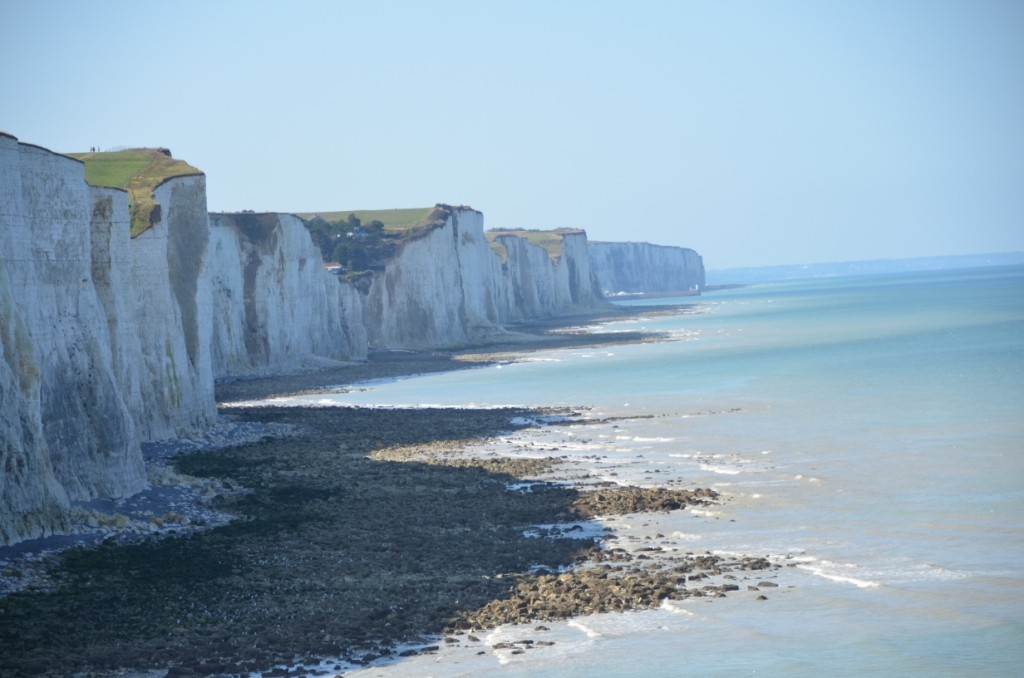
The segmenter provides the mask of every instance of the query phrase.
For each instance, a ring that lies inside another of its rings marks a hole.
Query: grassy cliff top
[[[439,204],[431,208],[393,209],[387,210],[360,210],[296,213],[303,220],[315,244],[320,248],[324,261],[339,263],[342,267],[344,276],[352,279],[360,277],[368,271],[382,268],[400,249],[403,243],[416,238],[445,223],[453,208]]]
[[[563,237],[567,235],[584,233],[583,229],[562,228],[551,230],[505,229],[494,229],[486,231],[485,235],[490,245],[501,257],[503,262],[507,260],[507,250],[496,239],[501,236],[514,236],[525,239],[532,244],[546,250],[552,260],[556,261],[561,257],[563,246]]]
[[[200,170],[181,160],[174,159],[166,149],[148,148],[140,148],[113,152],[67,153],[85,164],[85,179],[91,185],[126,189],[129,194],[131,221],[132,238],[146,230],[159,216],[159,206],[153,198],[153,191],[162,182],[171,177],[203,174]]]
[[[424,207],[418,208],[371,210],[346,210],[323,212],[310,212],[296,213],[297,216],[305,220],[317,217],[329,222],[333,222],[346,219],[350,214],[354,214],[363,224],[369,224],[374,221],[378,221],[384,224],[384,230],[389,233],[406,234],[415,231],[420,227],[432,225],[445,219],[445,212],[440,207]]]

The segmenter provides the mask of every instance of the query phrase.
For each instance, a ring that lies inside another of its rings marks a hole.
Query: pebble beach
[[[219,426],[201,439],[146,446],[152,489],[128,500],[96,502],[74,508],[70,533],[4,551],[5,596],[0,599],[0,632],[5,650],[0,666],[5,675],[283,676],[336,675],[350,669],[432,651],[444,644],[472,643],[473,633],[503,624],[553,621],[591,613],[658,607],[664,600],[723,595],[740,588],[737,578],[779,567],[757,557],[729,558],[646,545],[633,548],[609,547],[611,529],[594,521],[598,516],[683,510],[719,502],[718,494],[707,488],[638,488],[597,482],[556,453],[532,459],[472,455],[465,450],[490,438],[541,425],[547,417],[569,422],[580,414],[569,410],[240,406],[236,403],[277,395],[343,388],[366,380],[465,368],[510,357],[496,353],[467,355],[400,353],[381,354],[369,363],[306,374],[224,383],[217,398],[225,404]],[[543,346],[657,340],[658,336],[604,336],[565,332],[539,335]],[[527,645],[492,650],[525,651]]]

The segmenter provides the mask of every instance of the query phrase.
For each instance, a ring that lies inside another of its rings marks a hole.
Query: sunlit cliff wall
[[[61,529],[68,500],[98,495],[123,496],[143,488],[145,481],[137,428],[115,372],[106,312],[92,278],[93,256],[104,256],[101,244],[94,253],[92,239],[93,194],[85,183],[83,166],[77,161],[0,134],[0,340],[2,344],[0,439],[0,483],[3,499],[0,514],[0,540],[8,542]]]
[[[698,293],[705,287],[705,277],[703,261],[699,254],[692,249],[633,242],[616,243],[591,241],[589,245],[591,264],[603,291],[608,294],[629,293]]]
[[[507,313],[502,296],[500,261],[487,244],[483,234],[481,213],[467,209],[452,209],[445,221],[422,235],[405,242],[392,260],[372,278],[365,297],[364,321],[370,346],[377,349],[406,348],[422,349],[456,346],[480,340],[500,331],[500,325]]]
[[[362,297],[355,288],[324,270],[322,257],[300,220],[291,214],[210,214],[210,247],[207,267],[211,282],[213,327],[212,348],[215,377],[278,373],[366,358],[367,342],[362,316]]]
[[[156,204],[149,228],[132,239],[126,191],[87,185],[82,162],[0,134],[0,544],[64,530],[71,502],[100,496],[113,498],[131,495],[147,486],[140,443],[201,433],[216,421],[214,379],[287,372],[366,358],[369,349],[440,349],[505,337],[505,324],[596,309],[605,305],[584,232],[566,234],[556,255],[517,236],[501,236],[505,255],[499,255],[484,237],[482,213],[463,207],[441,207],[442,221],[400,245],[393,259],[356,284],[325,272],[319,252],[298,217],[282,214],[207,214],[205,175],[198,174],[167,179],[153,190]]]
[[[527,239],[514,235],[499,235],[496,240],[506,253],[504,268],[505,290],[509,312],[508,320],[514,321],[547,318],[593,310],[605,304],[600,290],[592,274],[585,232],[564,234],[560,253],[554,259],[544,248],[531,244]]]
[[[458,346],[500,337],[506,323],[575,313],[598,308],[605,303],[592,275],[585,233],[565,236],[561,255],[554,261],[544,249],[512,235],[498,237],[507,254],[503,258],[488,244],[483,231],[483,214],[465,207],[448,207],[446,221],[402,245],[397,255],[373,276],[366,294],[364,319],[370,346],[381,349],[392,348],[420,349]]]

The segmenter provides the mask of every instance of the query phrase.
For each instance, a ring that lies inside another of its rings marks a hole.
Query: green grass
[[[85,153],[70,153],[69,156],[83,161],[85,168],[85,179],[91,185],[126,189],[129,193],[131,220],[131,236],[135,237],[150,227],[157,204],[153,197],[153,189],[163,181],[171,177],[203,174],[200,170],[181,160],[174,159],[158,149],[140,149],[113,152]]]
[[[532,244],[546,250],[553,261],[557,261],[561,257],[563,246],[563,239],[565,235],[582,233],[582,229],[564,228],[554,230],[496,229],[486,231],[485,235],[490,245],[501,257],[503,262],[507,260],[507,250],[496,240],[500,236],[511,235],[525,239]]]
[[[435,206],[425,208],[388,209],[380,210],[345,210],[325,212],[310,212],[296,213],[300,218],[308,220],[314,216],[318,216],[327,221],[335,221],[347,218],[348,214],[354,214],[365,225],[375,220],[382,222],[386,232],[406,234],[416,230],[420,227],[430,225],[443,218]]]

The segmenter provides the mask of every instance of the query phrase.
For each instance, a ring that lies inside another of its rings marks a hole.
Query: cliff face
[[[590,264],[593,251],[583,232],[564,233],[557,257],[517,235],[498,236],[507,256],[498,256],[484,237],[482,213],[466,208],[445,208],[445,221],[402,244],[391,262],[356,285],[327,273],[310,235],[296,216],[277,214],[207,214],[205,176],[176,176],[156,186],[149,228],[132,239],[127,192],[86,185],[82,162],[0,135],[0,544],[63,530],[71,501],[96,497],[122,497],[141,490],[147,482],[139,443],[198,433],[215,422],[214,378],[283,372],[340,361],[365,359],[369,347],[431,349],[464,345],[500,336],[505,323],[580,312],[605,305],[597,278],[606,267]],[[682,251],[687,289],[701,261],[692,251],[627,244],[608,257],[621,259],[622,278],[677,268]]]
[[[483,214],[467,208],[449,208],[446,221],[419,238],[404,243],[396,257],[372,277],[365,299],[364,322],[371,347],[421,349],[457,346],[493,338],[504,332],[504,323],[569,314],[597,308],[606,303],[592,275],[585,232],[565,235],[561,255],[554,261],[545,250],[514,234],[497,237],[506,252],[505,261],[489,246],[483,232]]]
[[[40,397],[40,376],[33,345],[25,324],[15,307],[7,267],[8,259],[0,255],[0,445],[0,543],[7,543],[28,537],[39,536],[62,527],[68,500],[67,493],[55,478],[42,428]],[[6,174],[0,176],[0,186],[5,186]]]
[[[705,276],[702,258],[693,249],[629,242],[625,243],[591,242],[589,247],[591,264],[602,289],[608,294],[625,293],[699,293],[705,285]]]
[[[495,239],[506,252],[506,261],[503,267],[509,320],[516,321],[552,317],[594,309],[605,303],[599,288],[592,276],[586,236],[583,232],[563,235],[561,254],[554,260],[544,248],[529,243],[527,239],[513,235],[500,235]]]
[[[83,166],[76,161],[0,135],[0,205],[0,256],[4,270],[0,278],[4,369],[0,370],[4,404],[0,442],[4,511],[0,518],[0,535],[6,542],[60,528],[68,500],[98,495],[121,496],[140,490],[146,483],[133,416],[124,399],[116,376],[106,313],[92,280],[93,250],[91,239],[92,195],[84,181]]]
[[[321,255],[300,220],[292,215],[276,214],[211,214],[210,219],[210,248],[207,268],[211,280],[213,331],[212,342],[214,377],[219,377],[292,371],[326,362],[365,359],[367,342],[362,316],[362,298],[355,288],[324,270]]]
[[[130,240],[131,264],[128,286],[121,292],[135,297],[135,313],[129,316],[140,345],[142,373],[138,383],[140,395],[135,413],[144,440],[158,440],[200,431],[216,420],[210,347],[211,340],[210,293],[204,261],[209,240],[207,224],[205,176],[174,177],[156,188],[154,196],[161,207],[161,218],[147,230]],[[129,383],[126,388],[134,389],[135,384]]]
[[[561,260],[566,268],[565,273],[569,296],[574,310],[587,310],[606,304],[602,290],[591,260],[589,242],[585,232],[568,234],[563,237],[563,254]]]
[[[467,209],[452,209],[445,221],[422,236],[404,243],[392,261],[373,276],[366,294],[363,318],[369,343],[373,348],[437,348],[466,344],[500,331],[499,324],[508,312],[503,303],[500,261],[487,244],[483,234],[481,213]]]

